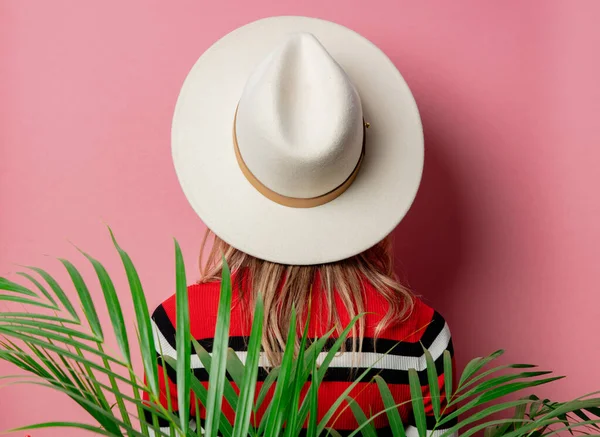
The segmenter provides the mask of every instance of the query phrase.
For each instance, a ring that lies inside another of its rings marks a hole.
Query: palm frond
[[[143,291],[140,279],[130,257],[119,245],[110,227],[109,231],[114,245],[118,252],[125,269],[130,288],[137,324],[137,331],[140,338],[140,348],[146,377],[150,390],[151,395],[157,399],[159,395],[157,363],[156,350],[149,312],[146,300]]]
[[[26,310],[0,312],[0,358],[28,372],[32,377],[2,377],[11,384],[35,384],[51,388],[72,398],[98,423],[93,425],[64,421],[47,422],[19,428],[14,431],[61,427],[74,427],[107,436],[145,437],[149,436],[174,437],[208,436],[241,437],[296,437],[304,426],[309,437],[328,434],[336,437],[335,418],[345,409],[351,410],[358,424],[352,435],[376,436],[373,420],[386,416],[394,437],[406,437],[407,432],[400,413],[410,408],[420,437],[437,430],[444,437],[459,431],[465,437],[484,431],[486,437],[550,436],[566,431],[576,434],[597,434],[600,430],[600,400],[595,393],[563,403],[538,398],[527,391],[560,379],[529,364],[491,364],[502,356],[501,350],[469,362],[453,387],[453,360],[448,350],[441,355],[444,377],[438,375],[432,354],[424,348],[427,388],[415,369],[408,370],[411,401],[396,403],[389,386],[379,375],[372,381],[363,381],[372,366],[358,375],[322,416],[318,417],[319,388],[333,359],[341,350],[361,314],[355,318],[331,341],[335,328],[309,343],[307,322],[297,349],[296,314],[293,315],[281,365],[270,369],[259,391],[257,385],[263,326],[263,303],[257,298],[245,363],[228,346],[232,290],[230,269],[223,259],[221,290],[213,349],[210,354],[191,335],[185,269],[179,244],[175,241],[176,331],[177,356],[166,356],[155,342],[152,324],[141,282],[133,262],[108,229],[127,276],[144,374],[140,377],[133,365],[132,351],[120,300],[112,279],[102,263],[80,250],[92,267],[110,316],[111,328],[102,327],[91,288],[73,262],[59,258],[76,293],[76,299],[71,299],[61,284],[45,270],[33,266],[18,274],[24,284],[0,277],[0,300],[24,305]],[[384,407],[382,411],[367,414],[350,394],[360,382],[377,384]],[[160,379],[167,383],[171,370],[176,373],[177,405],[173,405],[169,388],[161,393]],[[191,369],[192,351],[209,374],[208,384],[199,380]],[[113,354],[105,344],[112,334],[119,350]],[[235,412],[235,419],[230,422],[224,411],[224,400]],[[266,411],[256,428],[253,419],[259,410]],[[191,424],[190,410],[196,410],[197,430]],[[199,409],[205,410],[204,430],[200,426]],[[524,393],[528,396],[513,401],[509,395]],[[511,413],[510,417],[498,418],[497,413]],[[323,352],[327,343],[334,343],[327,352]],[[426,427],[434,421],[433,431]]]
[[[254,320],[248,344],[248,354],[246,362],[243,369],[244,373],[238,383],[240,389],[240,393],[236,410],[236,419],[233,431],[233,437],[247,437],[250,426],[252,407],[255,399],[256,381],[258,373],[263,325],[263,316],[264,308],[262,298],[259,297],[256,302],[254,313]]]
[[[213,359],[209,376],[209,388],[206,404],[205,435],[208,437],[216,437],[219,425],[219,418],[221,414],[222,398],[225,387],[226,373],[227,349],[229,333],[231,301],[232,297],[231,280],[231,275],[227,264],[224,259],[221,282],[221,292],[218,309],[218,317],[214,337]]]

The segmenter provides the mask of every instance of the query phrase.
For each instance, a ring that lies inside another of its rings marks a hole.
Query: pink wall
[[[599,279],[600,243],[600,179],[598,175],[600,127],[600,58],[599,2],[590,1],[416,2],[327,0],[236,2],[232,1],[190,2],[128,1],[81,2],[56,0],[32,2],[2,1],[0,9],[0,275],[12,275],[15,262],[40,265],[62,273],[58,263],[46,255],[80,259],[68,240],[92,252],[120,275],[119,264],[103,226],[108,222],[138,265],[152,306],[173,291],[172,236],[178,238],[186,254],[191,281],[203,226],[182,196],[171,164],[169,138],[170,121],[178,90],[187,72],[200,53],[221,35],[248,21],[269,15],[300,14],[332,19],[358,31],[380,46],[400,69],[413,90],[422,113],[427,147],[424,181],[415,206],[395,233],[399,268],[404,271],[412,287],[446,316],[454,332],[459,366],[475,355],[506,347],[508,360],[533,362],[569,376],[542,393],[558,399],[600,389],[598,322],[600,315]],[[10,386],[0,393],[0,429],[43,420],[85,420],[79,408],[62,396],[41,388],[18,389]],[[15,373],[12,367],[0,363],[0,374]],[[59,432],[38,431],[33,436],[52,436]]]

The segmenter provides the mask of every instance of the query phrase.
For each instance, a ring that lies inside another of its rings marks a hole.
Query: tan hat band
[[[236,109],[233,124],[233,141],[235,154],[240,168],[247,180],[263,195],[269,199],[281,205],[296,208],[309,208],[319,206],[327,203],[335,199],[348,189],[355,179],[361,166],[364,157],[365,151],[366,128],[369,124],[363,123],[363,137],[361,154],[355,168],[345,181],[337,187],[325,194],[309,198],[301,198],[285,196],[278,193],[272,190],[259,181],[247,166],[241,155],[238,144],[236,130],[237,108]]]

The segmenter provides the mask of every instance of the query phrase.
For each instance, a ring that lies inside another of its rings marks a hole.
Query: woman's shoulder
[[[413,343],[421,343],[425,345],[430,345],[437,341],[442,343],[447,342],[450,338],[450,333],[448,325],[445,319],[440,312],[435,309],[418,296],[412,294],[410,302],[407,302],[406,314],[401,318],[391,322],[387,327],[378,333],[378,337],[402,342]],[[367,324],[372,328],[377,329],[377,325],[384,317],[387,311],[388,305],[383,297],[373,298],[368,296],[366,301],[367,311],[371,313],[371,323]]]
[[[215,305],[218,305],[220,286],[220,282],[209,282],[203,283],[199,282],[187,286],[188,297],[190,313],[200,310],[205,311]],[[159,304],[156,308],[154,312],[166,312],[170,318],[174,318],[176,311],[176,295],[173,293]]]
[[[195,283],[187,287],[188,295],[188,304],[190,319],[190,329],[193,336],[197,339],[208,338],[213,335],[215,326],[220,292],[220,282],[208,282],[204,283]],[[176,321],[177,305],[176,295],[172,294],[155,308],[152,314],[152,319],[155,326],[165,337],[174,337],[176,329]]]

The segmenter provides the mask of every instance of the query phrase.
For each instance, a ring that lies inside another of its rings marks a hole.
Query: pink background
[[[326,18],[355,29],[381,47],[397,65],[414,92],[422,114],[426,140],[426,163],[423,184],[413,209],[395,232],[398,267],[414,289],[446,316],[452,328],[460,367],[471,357],[504,348],[508,351],[504,360],[534,362],[569,377],[537,392],[560,400],[600,389],[598,322],[599,315],[600,201],[598,176],[600,127],[599,2],[590,1],[559,1],[447,2],[315,0],[306,1],[181,1],[25,2],[0,2],[0,272],[13,278],[16,263],[39,264],[64,278],[60,265],[51,257],[62,256],[75,260],[89,276],[91,271],[68,242],[73,241],[107,263],[127,301],[123,275],[103,223],[109,223],[138,266],[152,307],[174,290],[172,236],[182,243],[191,281],[196,278],[195,267],[203,227],[180,191],[170,159],[170,122],[178,90],[189,68],[208,46],[225,33],[249,21],[270,15],[297,14]],[[8,387],[0,393],[0,429],[46,420],[87,420],[75,403],[46,389]],[[32,436],[76,435],[80,432],[35,431]],[[12,366],[1,363],[0,374],[14,373]]]

